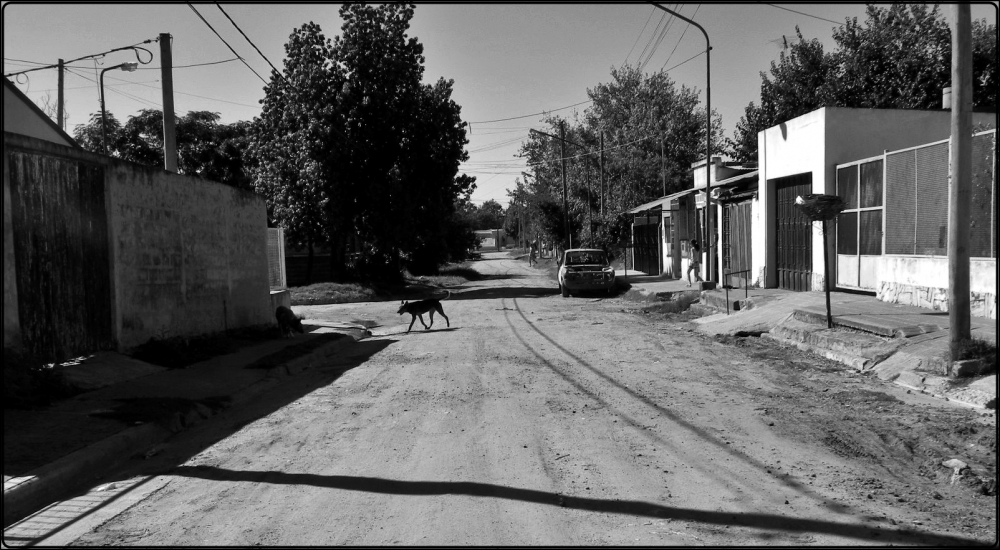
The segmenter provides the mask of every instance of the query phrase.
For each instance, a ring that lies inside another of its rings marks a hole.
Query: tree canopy
[[[884,7],[869,3],[863,25],[852,17],[832,32],[837,49],[826,53],[818,39],[806,39],[796,27],[797,38],[771,63],[770,74],[761,71],[760,104],[750,102],[736,127],[732,139],[728,140],[729,154],[739,161],[755,160],[757,153],[757,133],[766,128],[824,106],[836,107],[899,109],[940,109],[943,89],[951,84],[951,32],[937,5],[895,3]],[[973,22],[973,109],[995,110],[997,82],[996,27],[979,20]]]
[[[459,199],[472,193],[476,179],[458,175],[459,164],[467,159],[466,123],[461,120],[459,107],[452,99],[453,81],[442,79],[433,84],[423,84],[423,45],[407,34],[414,11],[413,4],[374,5],[352,4],[341,5],[342,33],[330,43],[315,23],[304,25],[290,36],[283,74],[274,74],[265,89],[264,109],[255,126],[249,152],[259,166],[253,177],[258,190],[268,198],[276,222],[289,230],[298,244],[328,242],[333,246],[332,265],[336,276],[344,263],[346,237],[355,236],[362,245],[359,274],[397,278],[403,268],[431,272],[459,248],[449,242]]]
[[[250,123],[242,121],[231,124],[221,124],[219,113],[204,111],[190,111],[186,115],[176,118],[175,125],[178,170],[180,174],[194,175],[243,189],[252,189],[242,153],[246,146]],[[161,110],[145,109],[132,116],[122,125],[111,113],[107,113],[108,154],[127,161],[161,168],[164,164],[163,141],[163,115]],[[87,124],[77,125],[74,131],[74,138],[85,150],[104,153],[101,113],[94,113]]]
[[[544,133],[533,133],[522,145],[519,155],[527,159],[528,169],[511,194],[512,199],[528,211],[532,224],[527,232],[566,244],[572,236],[573,246],[585,244],[617,250],[626,239],[629,220],[622,212],[644,202],[691,186],[691,164],[705,157],[705,108],[699,103],[696,91],[685,86],[677,87],[664,71],[643,74],[638,67],[624,65],[611,70],[611,80],[587,90],[593,104],[582,115],[571,120],[550,116],[544,118]],[[712,111],[712,154],[721,152],[723,143],[721,117]],[[568,224],[563,218],[562,155],[566,157],[567,200],[569,209]],[[599,155],[602,133],[604,140],[604,189],[602,193]],[[559,135],[564,130],[565,148]],[[565,235],[567,224],[571,235]]]

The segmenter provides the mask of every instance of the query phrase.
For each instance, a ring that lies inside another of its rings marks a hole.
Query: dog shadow
[[[435,328],[427,329],[423,329],[422,326],[420,330],[414,329],[409,332],[411,334],[427,333],[442,332],[449,332],[458,330],[458,327],[451,327],[443,329],[433,329]],[[408,334],[405,330],[398,334]]]

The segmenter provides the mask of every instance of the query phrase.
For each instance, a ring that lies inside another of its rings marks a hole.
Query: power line
[[[172,66],[172,69],[207,66],[240,60],[237,58],[231,58],[226,60],[186,65],[176,65]],[[3,58],[5,61],[32,64],[33,65],[42,65],[43,63],[25,60],[21,60],[9,58]],[[83,66],[69,65],[64,63],[64,68],[90,69],[92,67]],[[161,67],[137,67],[137,70],[161,70]],[[49,65],[49,66],[39,68],[54,68],[59,66],[57,65]]]
[[[665,65],[669,62],[677,48],[681,42],[687,31],[690,27],[690,22],[685,27],[684,31],[665,62],[661,67],[661,71]],[[700,9],[701,4],[699,4],[695,11],[690,18],[693,20],[695,16]]]
[[[665,70],[665,72],[668,72],[696,58],[705,53],[706,52],[702,51],[689,58],[684,61]]]
[[[241,61],[263,82],[267,85],[267,81],[260,76],[229,44],[211,25],[198,11],[189,1],[188,5],[196,14],[210,29],[230,50]]]
[[[643,28],[637,36],[635,41],[632,47],[626,57],[622,64],[627,63],[628,57],[630,56],[643,32],[644,32],[647,27],[653,13],[655,13],[656,9],[657,8],[653,7],[649,16],[648,16]]]
[[[274,66],[270,61],[249,38],[221,6],[218,2],[215,3],[218,8],[247,41],[257,52],[271,67],[275,74],[276,74],[284,80],[283,76]]]
[[[125,50],[132,50],[136,53],[137,61],[141,64],[147,64],[152,61],[153,54],[148,50],[139,46],[139,44],[152,43],[152,38],[145,41],[128,46],[116,48],[101,53],[84,56],[78,58],[63,62],[64,65],[85,59],[103,57],[110,53]],[[9,77],[16,76],[30,72],[52,68],[56,68],[60,65],[57,63],[30,69],[23,71],[13,73],[9,73],[3,76]],[[143,62],[139,55],[138,50],[144,51],[151,56],[148,61]]]
[[[566,109],[592,102],[594,100],[588,100],[564,107],[559,108],[532,114],[519,116],[500,119],[483,121],[477,121],[467,122],[470,124],[482,124],[505,121],[513,120],[546,114],[548,113]]]
[[[812,15],[794,10],[780,6],[772,4],[764,4],[776,8],[781,9],[801,15],[825,21],[833,23],[837,25],[842,25],[845,23],[831,20],[821,17]]]

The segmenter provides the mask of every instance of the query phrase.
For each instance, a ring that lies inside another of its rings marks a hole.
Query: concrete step
[[[839,316],[834,314],[832,320],[835,327],[845,327],[870,333],[889,338],[906,338],[918,335],[940,331],[940,326],[933,324],[900,325],[899,323],[885,322],[869,316],[857,315],[849,317]],[[826,311],[813,308],[794,309],[793,316],[801,321],[826,327],[827,323]]]
[[[792,314],[764,335],[773,339],[794,345],[800,349],[821,355],[860,370],[868,370],[894,354],[905,342],[900,339],[891,339],[861,332],[848,332],[801,321]]]

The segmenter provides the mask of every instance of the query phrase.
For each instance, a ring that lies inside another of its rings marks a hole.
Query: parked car
[[[605,291],[609,296],[613,292],[615,285],[615,271],[611,266],[606,252],[599,249],[568,249],[563,254],[558,273],[558,283],[562,297],[566,297],[575,292],[588,290]]]

